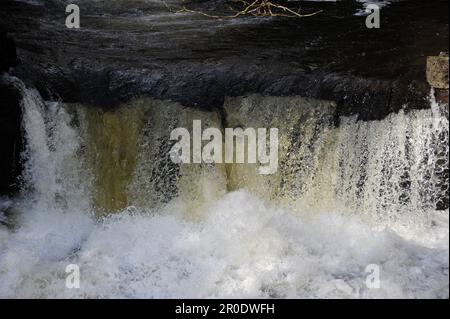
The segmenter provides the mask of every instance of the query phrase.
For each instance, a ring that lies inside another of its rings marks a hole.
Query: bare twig
[[[250,15],[258,17],[291,17],[300,18],[313,16],[322,12],[322,10],[307,14],[302,14],[300,8],[296,11],[293,10],[285,6],[280,5],[269,0],[255,0],[252,2],[248,2],[244,0],[233,0],[232,2],[240,6],[240,9],[236,9],[230,6],[229,7],[235,14],[222,16],[218,15],[211,15],[207,13],[200,11],[192,10],[185,7],[184,5],[181,9],[174,11],[165,4],[167,8],[171,11],[175,13],[190,13],[199,14],[210,18],[219,19],[231,19],[246,15]]]

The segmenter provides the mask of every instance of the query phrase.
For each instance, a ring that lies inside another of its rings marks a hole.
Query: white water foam
[[[184,220],[182,211],[168,207],[153,215],[125,213],[111,217],[98,224],[83,219],[40,212],[41,218],[11,234],[2,233],[0,267],[0,297],[7,297],[174,298],[256,297],[297,298],[448,298],[448,217],[442,216],[440,223],[428,231],[421,245],[413,240],[406,240],[388,229],[377,230],[355,218],[341,216],[335,212],[304,219],[295,214],[266,205],[263,201],[242,190],[226,195],[210,207],[204,219],[199,222]],[[81,273],[81,289],[66,289],[64,268],[71,263],[79,264]],[[370,264],[378,264],[381,270],[381,289],[367,289],[365,267]]]

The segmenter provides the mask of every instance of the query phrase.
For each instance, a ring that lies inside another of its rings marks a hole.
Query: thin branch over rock
[[[230,19],[237,18],[241,16],[270,17],[287,17],[300,18],[312,16],[322,12],[322,10],[307,14],[302,14],[300,6],[295,10],[294,10],[282,5],[276,3],[276,0],[253,0],[248,1],[244,0],[231,0],[230,3],[229,8],[233,13],[229,15],[214,15],[199,11],[190,9],[184,6],[180,9],[173,11],[170,7],[169,9],[175,13],[193,13],[202,15],[210,18],[221,19]]]

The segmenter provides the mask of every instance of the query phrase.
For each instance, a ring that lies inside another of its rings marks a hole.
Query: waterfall
[[[282,202],[297,210],[311,209],[328,210],[340,207],[353,213],[369,215],[378,221],[387,221],[402,218],[426,217],[422,215],[448,201],[448,117],[445,113],[446,106],[437,104],[434,100],[430,100],[431,108],[426,110],[402,110],[380,121],[359,122],[356,117],[340,117],[340,125],[336,127],[334,123],[335,107],[333,103],[296,97],[263,97],[255,95],[228,99],[225,104],[228,125],[248,127],[280,127],[280,170],[275,176],[267,177],[258,175],[256,168],[245,165],[234,165],[231,169],[231,181],[232,189],[246,188],[267,198]]]
[[[83,134],[80,124],[84,119],[75,117],[70,114],[68,109],[62,108],[60,103],[43,101],[36,89],[28,89],[18,78],[10,77],[9,79],[22,93],[22,123],[25,141],[25,149],[22,155],[25,165],[21,180],[24,195],[33,206],[44,210],[63,210],[75,207],[82,209],[88,209],[90,205],[87,195],[90,189],[90,173],[84,162],[79,160],[84,147]]]
[[[23,93],[23,123],[26,142],[24,184],[29,196],[38,204],[47,207],[72,207],[80,208],[80,203],[84,204],[82,209],[99,215],[118,212],[131,206],[147,209],[157,207],[177,197],[181,198],[185,205],[198,207],[203,203],[216,199],[226,192],[226,177],[223,165],[202,164],[198,166],[178,166],[170,161],[169,152],[174,143],[169,138],[170,132],[178,126],[189,127],[194,119],[201,119],[206,126],[220,127],[221,123],[217,112],[204,112],[185,108],[177,103],[142,99],[136,100],[115,110],[106,110],[80,105],[72,105],[55,102],[44,103],[36,91],[25,89],[22,84]]]
[[[219,164],[183,165],[171,163],[169,152],[173,144],[169,137],[171,131],[177,127],[191,128],[193,119],[202,119],[203,126],[224,128],[218,111],[209,112],[185,108],[177,103],[147,99],[139,99],[112,111],[80,105],[68,105],[54,102],[44,103],[35,90],[24,90],[24,130],[26,134],[26,167],[24,176],[25,186],[32,187],[35,200],[44,205],[78,205],[83,202],[103,213],[116,212],[131,206],[151,208],[181,197],[186,204],[197,206],[202,202],[216,199],[226,192],[244,188],[268,200],[298,210],[327,210],[339,207],[354,213],[370,215],[380,221],[398,218],[403,214],[420,215],[436,208],[448,198],[448,142],[448,119],[443,112],[444,107],[431,100],[431,109],[402,111],[379,121],[359,122],[356,117],[342,117],[338,126],[334,123],[335,106],[332,102],[312,100],[299,97],[264,97],[257,95],[227,99],[224,107],[226,115],[225,122],[229,127],[279,127],[279,171],[272,175],[259,175],[256,164]]]
[[[363,122],[354,117],[336,118],[336,105],[332,102],[296,97],[267,97],[256,95],[227,98],[222,110],[205,111],[185,107],[176,102],[139,98],[117,108],[105,109],[84,105],[43,101],[38,92],[15,78],[9,78],[22,91],[23,127],[25,142],[22,195],[9,204],[20,217],[13,232],[0,225],[0,298],[18,295],[28,297],[373,297],[448,297],[448,211],[437,212],[448,200],[448,115],[445,107],[430,99],[431,108],[424,110],[403,110],[382,120]],[[201,120],[204,127],[279,127],[279,169],[275,175],[259,175],[257,164],[174,164],[168,154],[174,142],[169,139],[170,132],[177,127],[191,128],[193,120]],[[370,290],[365,285],[365,267],[369,264],[381,265],[384,279],[382,289]],[[64,288],[65,265],[77,263],[82,270],[82,282],[79,291]]]

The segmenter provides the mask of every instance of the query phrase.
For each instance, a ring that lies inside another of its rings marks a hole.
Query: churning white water
[[[204,297],[349,298],[448,298],[448,211],[434,211],[438,189],[445,189],[438,181],[443,159],[448,155],[448,137],[448,120],[434,101],[431,109],[394,114],[382,121],[362,123],[353,118],[342,118],[340,128],[334,128],[328,121],[333,104],[311,102],[300,98],[264,98],[256,96],[227,101],[228,123],[248,125],[257,120],[248,115],[256,102],[264,111],[266,107],[282,114],[283,108],[294,122],[288,123],[287,132],[297,129],[302,133],[280,138],[280,172],[262,185],[253,168],[208,166],[193,168],[171,166],[165,161],[169,129],[198,118],[211,125],[219,123],[216,114],[190,110],[169,102],[141,100],[110,113],[81,106],[44,103],[36,91],[27,88],[17,79],[12,79],[23,92],[23,123],[26,139],[24,190],[19,199],[2,199],[0,206],[0,221],[11,219],[14,227],[0,226],[0,297],[93,297],[144,298]],[[69,263],[80,265],[80,289],[66,289],[66,267]],[[380,268],[380,289],[372,289],[366,285],[366,266],[373,264]],[[273,121],[276,116],[268,116],[257,121]],[[127,127],[127,134],[116,135],[123,127]],[[112,209],[117,214],[105,214],[105,209]],[[300,138],[299,146],[292,142]]]

